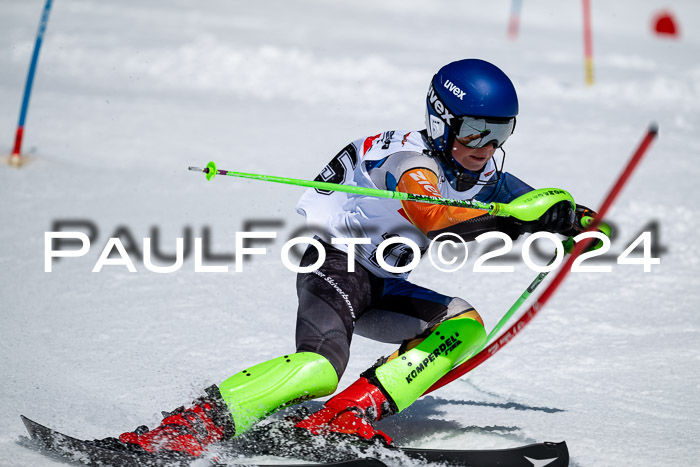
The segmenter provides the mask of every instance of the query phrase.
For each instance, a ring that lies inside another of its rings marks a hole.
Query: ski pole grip
[[[610,225],[602,221],[600,221],[596,229],[610,238],[612,229],[611,229]],[[581,226],[585,229],[589,228],[594,222],[594,218],[590,216],[585,216],[581,218]]]
[[[598,225],[596,230],[597,230],[605,235],[610,239],[612,230],[610,225],[602,221],[600,221]],[[584,230],[588,229],[594,222],[594,218],[590,216],[583,216],[580,221],[580,224],[583,229]],[[568,237],[563,243],[566,253],[571,253],[575,245],[573,237]],[[603,244],[601,240],[596,240],[587,250],[592,251],[599,249]]]

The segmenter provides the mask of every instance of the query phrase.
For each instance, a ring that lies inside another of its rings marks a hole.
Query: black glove
[[[560,201],[548,209],[538,220],[530,222],[522,222],[520,229],[522,233],[544,231],[569,235],[568,232],[572,230],[575,222],[575,211],[572,205],[569,201]]]
[[[577,205],[575,212],[575,218],[573,224],[569,230],[565,232],[562,232],[563,235],[572,236],[572,237],[577,235],[585,230],[585,227],[581,223],[582,217],[590,217],[595,218],[597,215],[597,213],[591,209],[583,205]]]

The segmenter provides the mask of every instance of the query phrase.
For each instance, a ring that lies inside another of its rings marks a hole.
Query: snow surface
[[[258,362],[292,351],[296,302],[294,277],[279,261],[281,245],[303,221],[293,210],[301,191],[293,187],[218,177],[212,184],[185,169],[214,160],[224,169],[312,179],[336,151],[353,139],[391,129],[422,129],[426,88],[433,73],[445,62],[475,56],[497,63],[513,78],[522,104],[516,132],[508,143],[507,169],[533,185],[565,187],[582,203],[596,208],[653,119],[660,124],[660,135],[609,216],[618,229],[611,252],[620,253],[649,222],[657,221],[662,263],[645,274],[640,266],[613,266],[613,273],[572,274],[538,318],[505,349],[467,377],[436,392],[380,425],[401,444],[454,448],[507,447],[530,442],[567,440],[574,466],[696,466],[699,452],[700,362],[699,208],[700,92],[700,3],[691,0],[593,2],[595,86],[584,85],[580,2],[541,1],[524,3],[519,39],[506,38],[510,2],[326,1],[202,2],[179,0],[164,2],[62,0],[54,3],[41,55],[25,133],[27,164],[19,170],[0,164],[0,350],[0,465],[54,465],[53,461],[23,446],[20,413],[80,438],[104,437],[160,421],[159,412],[187,403],[206,387]],[[209,228],[215,254],[234,253],[234,234],[255,218],[283,222],[267,256],[253,258],[238,274],[229,260],[230,273],[195,273],[192,255],[176,274],[153,274],[135,257],[137,274],[113,265],[91,272],[108,238],[122,226],[139,242],[156,228],[161,251],[174,253],[176,239],[189,227],[198,238]],[[0,152],[10,152],[28,66],[43,0],[1,0],[0,5]],[[472,274],[472,259],[462,271],[446,275],[423,263],[411,276],[415,282],[471,301],[491,328],[535,275],[519,261],[511,274]],[[44,234],[57,220],[90,220],[100,230],[87,257],[56,260],[51,273],[44,272]],[[342,388],[393,347],[356,337]],[[652,14],[667,7],[680,19],[681,39],[662,39],[649,33]]]

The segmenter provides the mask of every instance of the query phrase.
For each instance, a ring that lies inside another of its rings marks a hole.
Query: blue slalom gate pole
[[[48,21],[52,0],[46,0],[41,19],[37,33],[36,40],[25,87],[16,135],[14,147],[10,160],[13,165],[19,165],[21,155],[20,154],[26,116],[36,69],[39,53]]]

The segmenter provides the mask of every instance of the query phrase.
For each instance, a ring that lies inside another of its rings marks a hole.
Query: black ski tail
[[[188,465],[194,458],[187,456],[172,455],[158,456],[146,453],[136,452],[126,449],[108,449],[93,441],[77,439],[46,427],[24,416],[20,416],[31,438],[40,445],[42,449],[68,460],[90,465],[97,465],[133,467],[147,467],[184,466]]]
[[[40,445],[42,449],[62,459],[84,464],[121,467],[162,467],[187,466],[196,460],[198,466],[206,465],[206,461],[183,455],[156,455],[125,450],[114,450],[105,448],[92,441],[77,439],[46,427],[24,416],[20,416],[31,438]],[[357,458],[343,461],[323,464],[265,464],[266,467],[388,467],[383,462],[372,458]],[[229,464],[213,462],[209,465],[222,467]],[[255,463],[247,462],[243,464],[235,463],[239,465],[254,466]]]

